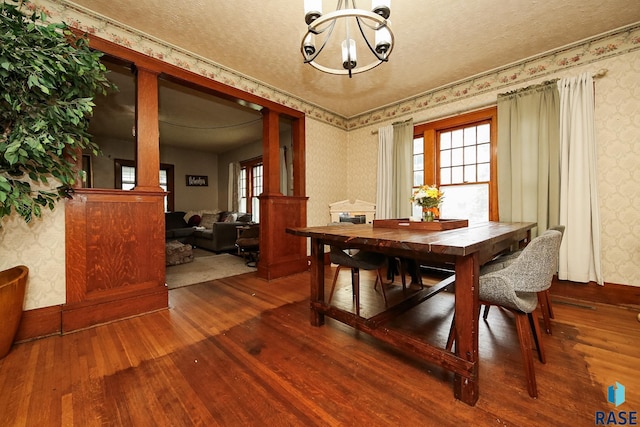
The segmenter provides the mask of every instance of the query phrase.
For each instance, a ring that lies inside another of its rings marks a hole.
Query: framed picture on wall
[[[186,185],[189,186],[208,186],[208,176],[194,175],[186,175]]]

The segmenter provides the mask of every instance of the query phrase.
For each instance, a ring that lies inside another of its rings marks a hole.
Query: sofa
[[[205,213],[201,215],[194,214],[190,215],[182,211],[165,213],[165,236],[167,241],[175,240],[218,253],[237,249],[235,245],[238,235],[238,227],[251,223],[251,214],[225,211],[221,212]]]
[[[182,243],[191,243],[192,235],[195,230],[185,219],[185,212],[176,211],[178,212],[165,212],[165,242],[174,241],[178,241]]]

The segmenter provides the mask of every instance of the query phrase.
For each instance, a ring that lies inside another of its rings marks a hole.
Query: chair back
[[[559,249],[562,237],[562,232],[555,230],[547,230],[546,232],[532,240],[522,251],[522,252],[510,265],[499,272],[489,274],[498,274],[508,276],[516,292],[539,292],[548,289],[551,285],[552,278],[556,271],[557,261],[559,254]]]
[[[347,253],[342,249],[336,246],[330,246],[330,263],[352,267],[353,265],[353,261],[351,255]]]
[[[551,227],[546,231],[552,230],[554,231],[558,231],[563,235],[565,230],[565,226],[563,225],[558,225]]]
[[[259,238],[259,224],[251,224],[241,230],[239,237],[240,239],[253,238]]]
[[[565,229],[565,225],[557,225],[552,227],[551,227],[542,234],[552,231],[557,231],[561,233],[561,242],[564,234]],[[554,269],[554,274],[558,272],[559,266],[559,261],[558,257],[556,257]]]

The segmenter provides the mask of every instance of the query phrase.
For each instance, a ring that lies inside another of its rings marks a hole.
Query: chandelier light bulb
[[[387,53],[391,45],[391,34],[387,26],[384,26],[379,29],[375,31],[375,48],[376,52],[383,55]],[[387,20],[387,25],[390,25],[390,20]]]
[[[321,16],[322,16],[322,0],[305,0],[304,3],[305,17],[305,21],[308,25],[310,24]]]
[[[377,14],[381,16],[385,19],[388,19],[390,15],[390,0],[372,0],[372,9],[371,7],[372,12]]]
[[[304,40],[303,49],[304,47],[304,52],[307,56],[311,56],[316,52],[315,43],[315,37],[313,33],[308,33]]]
[[[342,52],[343,68],[347,70],[351,70],[355,68],[357,64],[356,47],[354,39],[347,39],[342,42]]]

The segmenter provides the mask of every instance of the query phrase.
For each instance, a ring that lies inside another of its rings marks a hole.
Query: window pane
[[[252,197],[252,221],[258,223],[260,222],[260,210],[259,199],[256,197]]]
[[[469,127],[464,129],[464,144],[465,146],[474,145],[476,144],[476,127]]]
[[[446,150],[441,152],[440,159],[440,166],[443,167],[447,167],[451,166],[451,150]]]
[[[160,186],[164,188],[166,192],[167,178],[167,171],[165,170],[160,170],[159,177]],[[163,186],[164,184],[164,187]]]
[[[486,144],[482,144],[477,146],[478,154],[477,162],[481,163],[490,162],[490,145],[491,144],[487,143]]]
[[[490,124],[486,123],[488,124],[479,125],[477,128],[477,140],[478,144],[491,142],[490,141]]]
[[[463,150],[462,148],[459,148],[451,150],[452,154],[451,153],[452,160],[451,158],[451,163],[453,166],[462,165],[463,163]]]
[[[490,181],[490,167],[489,163],[481,163],[483,164],[478,164],[477,169],[478,176],[477,177],[477,181],[479,182]]]
[[[463,178],[464,180],[463,173],[463,167],[461,166],[458,166],[451,168],[451,183],[453,184],[464,183]]]
[[[253,167],[253,196],[259,196],[263,191],[263,165],[258,165]]]
[[[475,164],[476,162],[476,147],[474,144],[473,146],[469,146],[464,148],[464,164],[468,165],[469,164]]]
[[[424,171],[415,171],[414,174],[413,182],[413,186],[416,187],[423,185],[424,181]]]
[[[451,145],[453,148],[458,147],[462,147],[463,145],[463,129],[459,129],[452,132],[450,133],[452,134],[451,139]]]
[[[421,154],[413,156],[413,169],[416,170],[424,170],[424,154]]]
[[[247,184],[247,172],[246,168],[242,168],[240,172],[239,183],[239,190],[240,196],[244,198],[244,205],[242,206],[246,209]],[[239,211],[243,212],[247,211],[242,209]]]
[[[135,169],[134,167],[126,166],[122,166],[121,170],[122,172],[122,178],[123,186],[125,182],[130,183],[135,183]]]
[[[415,138],[413,142],[413,154],[423,154],[424,150],[424,141],[422,137],[418,138]]]
[[[134,188],[135,186],[135,184],[129,183],[124,183],[123,181],[122,185],[122,189],[125,190],[130,190]]]
[[[440,134],[440,148],[441,150],[450,149],[451,147],[451,132],[444,132]]]
[[[469,184],[453,186],[441,187],[441,189],[445,194],[441,209],[441,217],[447,219],[469,219],[469,225],[489,221],[489,185],[485,183],[481,184]]]
[[[415,219],[414,220],[418,221],[422,219],[422,209],[420,206],[413,204],[412,205],[412,212],[411,217]]]
[[[442,185],[447,184],[451,184],[451,169],[452,168],[448,167],[447,168],[443,168],[441,169],[440,178],[440,184]]]
[[[473,165],[468,165],[464,167],[464,181],[467,182],[476,182],[476,166],[475,164]]]

